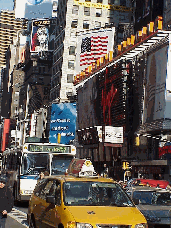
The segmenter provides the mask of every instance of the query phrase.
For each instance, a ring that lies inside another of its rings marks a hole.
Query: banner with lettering
[[[71,144],[72,144],[74,139],[75,139],[76,123],[76,103],[61,103],[59,104],[52,104],[51,115],[50,131],[49,136],[49,142],[51,143],[66,144],[64,145]]]

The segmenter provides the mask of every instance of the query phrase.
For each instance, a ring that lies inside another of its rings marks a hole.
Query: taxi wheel
[[[29,224],[29,228],[36,228],[34,216],[31,216]]]

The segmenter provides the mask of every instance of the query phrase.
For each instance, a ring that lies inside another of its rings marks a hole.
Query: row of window
[[[80,6],[74,5],[72,10],[72,14],[78,15],[79,7]],[[90,16],[90,7],[84,7],[84,16]],[[97,8],[96,7],[96,11],[95,16],[97,17],[101,17],[102,15],[102,9],[100,8],[101,9]]]
[[[86,20],[84,20],[83,23],[83,29],[89,29],[90,25],[90,21]],[[78,24],[78,20],[76,19],[74,19],[71,24],[72,29],[73,28],[77,28]],[[97,21],[95,21],[95,28],[100,28],[101,26],[101,22]]]
[[[108,4],[118,5],[125,6],[126,6],[126,0],[108,0]],[[97,0],[97,3],[103,3],[103,0]],[[91,2],[91,0],[85,0],[85,2]],[[106,2],[105,3],[106,5]]]

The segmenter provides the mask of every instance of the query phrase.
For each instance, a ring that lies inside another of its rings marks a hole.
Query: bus
[[[7,150],[3,152],[2,159],[2,171],[1,169],[2,174],[6,174],[8,178],[8,185],[12,188],[15,202],[24,201],[28,201],[40,177],[40,173],[43,172],[47,175],[61,175],[65,174],[65,173],[68,168],[69,164],[74,157],[75,159],[76,153],[76,147],[72,145],[57,144],[43,143],[24,143],[22,150],[7,149]]]

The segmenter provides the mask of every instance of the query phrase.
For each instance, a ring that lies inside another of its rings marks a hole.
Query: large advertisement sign
[[[32,31],[31,48],[31,52],[36,52],[47,51],[49,50],[48,46],[49,38],[49,32],[50,20],[41,20],[39,21],[35,21],[33,22]]]
[[[146,85],[145,92],[145,100],[144,115],[143,122],[145,123],[149,123],[155,120],[164,118],[165,106],[165,90],[167,62],[167,57],[168,47],[166,46],[149,55],[147,61]]]
[[[15,7],[15,18],[35,19],[51,18],[53,15],[53,17],[57,17],[56,9],[53,8],[57,5],[57,1],[51,0],[16,0]]]
[[[77,92],[78,96],[77,95],[78,99],[78,123],[79,129],[83,129],[89,127],[97,126],[100,125],[100,106],[98,94],[98,87],[99,89],[98,82],[98,77],[94,77],[92,78],[91,78],[85,83],[83,87],[79,88]]]
[[[171,35],[169,35],[169,41],[168,56],[167,68],[166,83],[166,90],[165,97],[166,101],[165,114],[165,118],[167,118],[171,119]]]
[[[75,139],[76,125],[76,103],[61,103],[59,104],[52,104],[51,115],[50,131],[49,136],[49,142],[51,143],[68,144],[72,144],[73,140]]]

